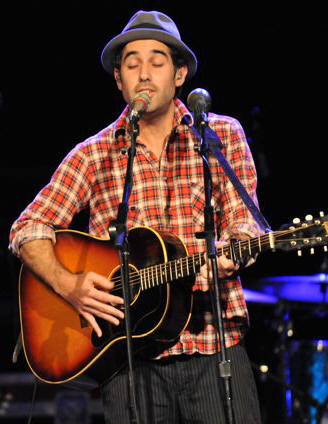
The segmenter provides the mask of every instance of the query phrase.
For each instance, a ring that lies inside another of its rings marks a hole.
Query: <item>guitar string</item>
[[[254,246],[258,246],[258,239],[254,240],[252,240],[251,243],[248,243],[248,241],[242,241],[243,244],[248,246],[249,244],[254,247]],[[230,246],[229,245],[225,246],[221,247],[223,248],[218,248],[219,253],[221,251],[222,253],[222,249],[225,250],[225,253],[230,254]],[[111,281],[115,282],[116,281],[120,281],[121,279],[121,277],[119,275],[118,277],[114,277]],[[154,267],[158,267],[161,265],[155,265],[150,267],[144,268],[142,269],[147,269],[152,270],[150,269]],[[174,261],[169,261],[171,262],[164,263],[164,266],[168,266],[170,263],[174,263]],[[136,271],[132,273],[129,274],[132,275],[138,274],[140,273]],[[193,256],[187,256],[186,258],[193,260]],[[267,239],[270,237],[268,236],[264,236],[262,240]],[[264,242],[260,244],[265,246],[266,242],[265,240]],[[198,254],[197,252],[196,257]]]
[[[148,269],[147,273],[148,281],[152,281],[153,284],[149,284],[152,286],[160,284],[155,284],[154,280],[163,280],[163,272],[162,268],[174,265],[174,267],[179,267],[181,270],[181,261],[182,263],[182,274],[184,274],[185,269],[188,273],[189,268],[193,266],[196,255],[205,255],[203,254],[198,254],[181,258],[162,264],[158,264],[145,268],[141,271]],[[260,246],[266,247],[266,245],[270,245],[270,234],[251,239],[251,241],[245,240],[239,242],[244,251],[249,247],[259,247],[259,237],[261,241]],[[130,273],[131,278],[130,281],[131,286],[140,284],[140,271],[135,271]],[[274,235],[275,239],[275,242],[282,242],[278,238],[291,233],[295,233],[295,229],[276,231]],[[230,246],[228,245],[218,249],[218,251],[230,255]],[[300,238],[286,239],[281,240],[286,243],[291,242],[296,242],[304,239],[304,237]],[[110,281],[121,283],[121,276],[115,277]],[[318,224],[312,224],[298,229],[303,230]],[[116,291],[123,287],[119,284],[111,291]],[[315,240],[315,237],[307,237],[308,240]],[[155,272],[155,279],[152,273]],[[176,273],[176,269],[172,274]]]
[[[169,262],[165,264],[151,266],[140,271],[147,269],[147,275],[149,283],[148,286],[159,285],[155,283],[155,279],[163,281],[163,272],[162,267],[166,266],[166,267],[174,265],[174,269],[173,274],[176,274],[175,266],[181,269],[181,261],[183,266],[182,271],[182,276],[184,273],[184,271],[188,271],[193,265],[194,260],[194,256],[187,256],[189,257],[182,258]],[[135,271],[129,274],[134,280],[131,279],[132,285],[136,285],[140,283],[140,272]],[[244,244],[245,250],[249,244],[254,244],[258,247],[258,243],[248,243],[247,240]],[[293,239],[289,240],[284,239],[283,242],[288,242],[302,240],[302,238],[298,239]],[[121,277],[117,277],[111,280],[120,283],[121,281]],[[116,284],[115,289],[119,289],[122,287]],[[261,244],[265,247],[265,241]],[[158,276],[158,270],[160,274]],[[179,276],[176,278],[175,279],[179,278]],[[194,255],[197,256],[198,254]]]
[[[182,263],[182,275],[186,271],[190,270],[194,266],[195,256],[204,256],[204,253],[198,253],[193,256],[188,256],[184,258],[180,258],[169,262],[164,264],[164,266],[169,267],[174,266],[173,274],[176,275],[176,266],[180,271],[181,267],[181,261]],[[148,281],[152,281],[148,285],[152,287],[159,284],[154,284],[155,280],[162,280],[161,275],[162,274],[158,275],[158,270],[161,274],[163,272],[162,268],[163,264],[159,265],[158,264],[153,266],[142,269],[141,272],[145,272],[146,268],[148,270],[147,273]],[[140,284],[140,272],[135,271],[130,273],[131,278],[130,283],[131,286],[138,285]],[[112,291],[121,289],[122,285],[116,285]],[[121,277],[120,276],[111,280],[114,281],[121,282]],[[225,246],[225,249],[228,250],[228,246]],[[155,273],[155,278],[153,274],[153,273]],[[178,277],[174,279],[178,279]]]
[[[240,242],[242,249],[246,251],[248,246],[254,247],[258,247],[259,245],[259,238],[255,238],[250,241],[248,240],[244,240]],[[295,230],[283,230],[275,232],[275,239],[277,239],[281,236],[283,236],[289,233],[295,232]],[[261,241],[261,246],[265,247],[269,242],[270,245],[270,235],[268,234],[269,235],[260,236],[262,243]],[[218,248],[218,251],[222,253],[222,248],[224,252],[225,253],[229,255],[230,253],[230,245],[226,245],[221,248]],[[120,277],[115,277],[111,280],[114,281],[120,281]],[[285,242],[289,242],[295,240],[302,240],[303,238],[299,239],[287,240],[282,240]],[[150,269],[154,267],[158,267],[161,265],[155,265],[150,267],[148,268]],[[170,262],[162,264],[167,266]],[[193,256],[188,256],[189,258],[193,258]],[[140,275],[138,274],[140,273],[136,272],[134,273]],[[170,261],[173,262],[175,261]]]

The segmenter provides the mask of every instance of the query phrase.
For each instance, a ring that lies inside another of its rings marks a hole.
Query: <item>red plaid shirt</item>
[[[90,210],[89,233],[107,239],[109,222],[116,217],[118,205],[121,201],[128,156],[126,152],[130,144],[128,112],[127,107],[118,120],[97,134],[78,145],[68,154],[55,172],[49,184],[42,190],[14,223],[10,234],[10,247],[18,255],[21,244],[37,239],[51,239],[55,243],[54,229],[69,227],[74,214],[89,206]],[[203,216],[204,199],[202,159],[194,147],[199,144],[191,128],[192,117],[181,101],[175,99],[175,112],[172,134],[159,161],[139,139],[137,144],[134,165],[134,184],[129,203],[128,227],[143,225],[175,233],[183,240],[190,254],[205,251],[204,241],[195,239],[195,232],[203,230],[204,221]],[[255,238],[260,230],[215,158],[210,156],[209,160],[213,182],[213,203],[216,213],[216,222],[218,237],[225,240],[243,233]],[[194,287],[194,305],[192,319],[176,344],[163,355],[200,352],[210,354],[215,352],[216,339],[207,282],[197,276]],[[241,125],[234,118],[209,114],[209,125],[216,132],[224,146],[223,153],[252,198],[256,201],[256,173],[252,157]],[[224,310],[227,348],[240,341],[248,325],[248,316],[240,280],[224,280],[221,291]]]

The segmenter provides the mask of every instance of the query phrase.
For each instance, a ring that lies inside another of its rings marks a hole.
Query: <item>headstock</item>
[[[310,254],[314,254],[314,247],[323,246],[324,251],[327,252],[328,238],[328,216],[325,216],[323,212],[320,212],[319,217],[314,219],[311,215],[306,215],[304,222],[297,218],[294,219],[292,224],[283,226],[279,231],[275,233],[275,248],[288,251],[291,250],[297,250],[298,256],[302,256],[302,251],[305,247],[310,249]]]

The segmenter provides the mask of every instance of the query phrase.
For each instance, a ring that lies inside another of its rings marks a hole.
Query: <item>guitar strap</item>
[[[231,167],[221,150],[223,145],[216,133],[210,127],[206,126],[204,130],[204,136],[208,144],[209,151],[214,154],[224,170],[225,173],[228,177],[243,201],[259,226],[263,229],[265,233],[272,231],[268,223],[263,215],[259,210],[251,198]],[[195,127],[192,127],[198,139],[202,140],[201,139],[199,134]]]

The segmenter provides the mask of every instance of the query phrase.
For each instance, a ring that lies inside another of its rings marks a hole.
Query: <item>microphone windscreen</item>
[[[211,98],[208,92],[202,88],[198,88],[194,90],[188,95],[187,101],[187,105],[190,110],[194,113],[196,114],[204,112],[207,114],[209,112],[211,105]]]

